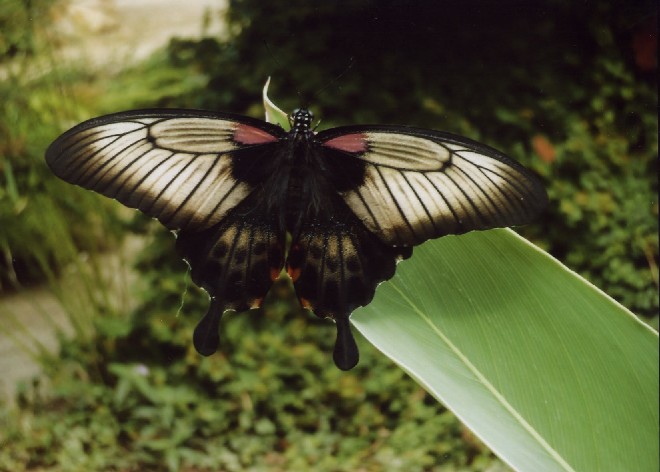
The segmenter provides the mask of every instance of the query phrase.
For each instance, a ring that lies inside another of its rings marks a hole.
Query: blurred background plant
[[[0,289],[7,291],[45,278],[60,270],[75,257],[78,252],[112,244],[112,236],[119,233],[113,213],[105,210],[110,207],[93,196],[83,195],[66,185],[50,178],[48,169],[44,167],[42,155],[52,138],[53,130],[60,128],[63,123],[73,122],[85,114],[83,103],[71,99],[69,84],[73,81],[85,82],[84,72],[73,69],[57,68],[42,53],[37,57],[50,68],[50,73],[39,72],[33,66],[40,45],[36,30],[47,20],[46,14],[50,1],[41,1],[31,4],[9,3],[10,8],[3,10],[0,19],[0,62],[2,77],[0,84],[0,100],[3,105],[0,111],[0,168],[2,185],[0,191]],[[70,225],[68,221],[81,221],[81,226]]]
[[[266,77],[272,76],[271,97],[285,110],[307,104],[322,121],[321,127],[352,123],[402,123],[460,133],[503,150],[543,176],[552,202],[541,220],[520,231],[657,328],[658,299],[657,98],[656,6],[652,2],[576,4],[567,0],[524,2],[329,2],[233,0],[225,11],[226,35],[192,40],[176,39],[146,61],[111,73],[57,60],[57,37],[47,26],[68,2],[56,0],[11,1],[0,10],[0,92],[3,105],[0,114],[0,282],[5,293],[46,279],[56,291],[73,320],[84,319],[89,326],[69,337],[62,333],[58,352],[36,351],[49,385],[40,380],[19,390],[15,409],[3,411],[0,420],[0,469],[45,468],[68,470],[243,470],[247,468],[287,470],[415,470],[491,470],[498,461],[453,416],[387,360],[362,342],[363,359],[355,370],[342,374],[328,361],[333,327],[295,308],[287,283],[277,284],[261,312],[230,316],[222,322],[222,353],[202,360],[191,347],[191,332],[208,299],[187,278],[185,264],[174,255],[172,235],[141,216],[123,212],[111,202],[61,182],[49,173],[42,158],[47,145],[62,131],[85,118],[122,109],[153,106],[207,108],[261,116],[260,90]],[[134,262],[139,284],[133,289],[134,309],[113,302],[117,290],[104,274],[104,254],[122,252],[121,234],[141,233],[142,245]],[[81,289],[62,286],[60,274],[72,270]],[[70,300],[85,296],[85,309]]]

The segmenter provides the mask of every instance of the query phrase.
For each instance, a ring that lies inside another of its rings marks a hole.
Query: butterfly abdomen
[[[300,227],[304,222],[313,222],[322,210],[322,203],[328,192],[332,192],[328,185],[318,164],[314,159],[310,159],[309,142],[306,138],[299,140],[292,153],[290,163],[286,167],[286,176],[281,177],[280,181],[286,181],[286,192],[280,204],[281,213],[285,221],[286,230],[292,234],[297,234]]]

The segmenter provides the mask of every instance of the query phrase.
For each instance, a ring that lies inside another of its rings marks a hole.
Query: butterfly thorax
[[[311,128],[312,123],[314,117],[312,112],[304,108],[302,108],[294,111],[291,116],[291,133],[296,134],[303,134],[312,133]]]

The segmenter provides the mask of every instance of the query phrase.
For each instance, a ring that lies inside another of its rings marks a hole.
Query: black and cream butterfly
[[[194,331],[194,347],[205,356],[218,350],[220,317],[224,311],[258,308],[275,279],[286,269],[302,306],[336,322],[337,334],[333,358],[338,367],[347,371],[358,363],[358,351],[349,327],[349,314],[372,300],[377,284],[394,276],[396,263],[411,256],[412,247],[434,237],[529,223],[547,203],[546,192],[537,179],[521,165],[492,148],[453,134],[409,127],[380,125],[349,126],[313,132],[311,112],[302,108],[291,115],[291,130],[244,116],[195,110],[153,109],[112,114],[81,123],[59,137],[47,150],[46,161],[55,174],[66,181],[98,192],[157,219],[168,228],[177,231],[176,249],[189,262],[193,281],[211,295],[210,309]]]

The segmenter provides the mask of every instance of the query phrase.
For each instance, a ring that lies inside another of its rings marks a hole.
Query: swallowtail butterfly
[[[337,334],[333,358],[338,367],[347,371],[358,363],[358,351],[349,326],[349,316],[355,308],[369,304],[379,283],[393,277],[397,262],[411,256],[413,246],[439,236],[529,223],[547,203],[545,190],[533,174],[495,149],[456,135],[419,128],[382,125],[347,126],[316,132],[312,129],[313,114],[304,108],[292,113],[290,132],[272,124],[240,115],[195,110],[147,109],[108,115],[81,123],[57,138],[46,151],[46,161],[55,174],[66,181],[100,193],[159,220],[166,227],[177,232],[176,250],[190,263],[192,280],[211,295],[210,309],[194,331],[194,346],[204,356],[218,350],[220,316],[227,310],[239,311],[259,307],[274,281],[285,267],[302,306],[336,322]]]

